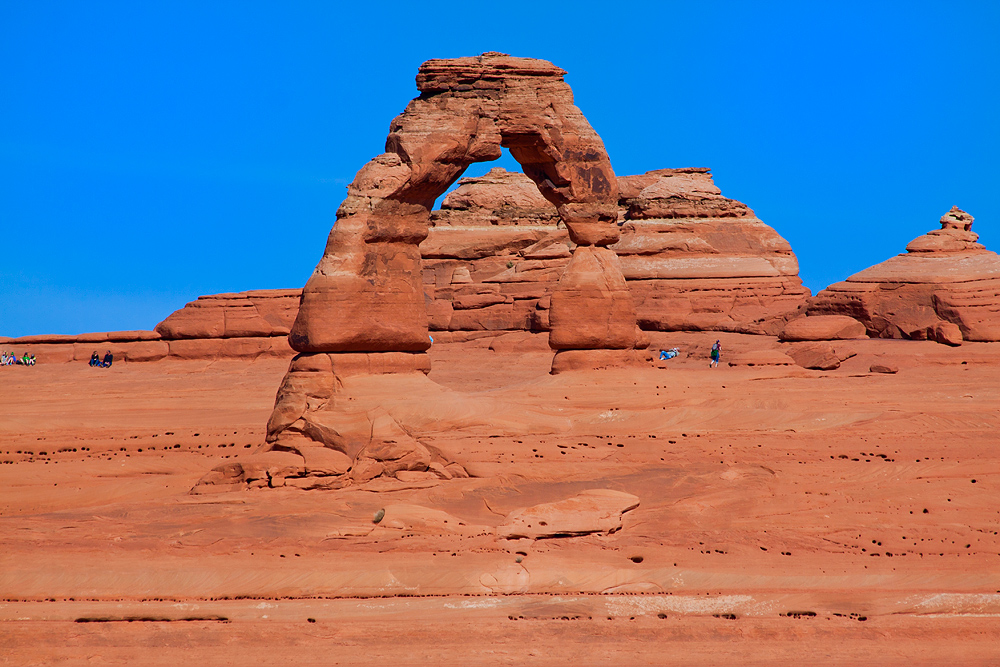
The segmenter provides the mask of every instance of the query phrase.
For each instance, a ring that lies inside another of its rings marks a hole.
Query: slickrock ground
[[[478,476],[465,479],[382,480],[332,491],[265,488],[209,495],[187,493],[214,466],[243,459],[259,446],[287,360],[160,361],[91,369],[83,362],[0,369],[0,664],[374,664],[782,664],[996,664],[1000,659],[1000,405],[1000,343],[968,343],[956,348],[925,341],[860,339],[830,342],[840,368],[814,372],[792,364],[796,346],[771,337],[708,333],[652,333],[653,350],[680,347],[681,357],[639,370],[548,374],[553,354],[537,336],[520,333],[431,347],[431,381],[524,418],[521,426],[443,431],[430,440]],[[531,539],[538,517],[599,532]],[[722,367],[708,369],[708,347],[722,338]],[[878,364],[899,368],[896,374],[868,372]]]

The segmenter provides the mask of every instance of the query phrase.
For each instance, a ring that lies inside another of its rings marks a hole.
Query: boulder
[[[832,346],[825,343],[802,343],[791,346],[787,354],[801,367],[816,370],[833,370],[840,367],[841,359]]]
[[[820,341],[865,338],[867,334],[865,326],[860,322],[850,317],[835,315],[821,315],[817,316],[796,318],[788,322],[779,334],[779,339],[785,341]]]
[[[937,342],[951,346],[960,346],[963,342],[963,335],[960,327],[952,322],[940,322],[935,326],[933,339]]]
[[[597,533],[609,534],[622,529],[622,514],[639,506],[639,498],[631,494],[607,489],[596,489],[583,492],[575,496],[559,501],[513,510],[497,528],[497,536],[502,539],[533,539],[576,536]]]

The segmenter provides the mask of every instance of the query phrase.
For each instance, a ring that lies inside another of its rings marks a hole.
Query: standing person
[[[710,367],[712,368],[717,367],[720,360],[721,354],[721,344],[720,340],[717,340],[711,349],[711,360]]]

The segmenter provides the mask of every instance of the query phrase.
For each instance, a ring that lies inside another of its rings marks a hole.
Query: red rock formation
[[[495,168],[483,177],[462,179],[458,188],[444,198],[441,209],[432,213],[428,238],[420,244],[424,267],[424,285],[428,298],[429,325],[432,331],[548,330],[548,298],[569,260],[571,253],[568,232],[560,222],[556,207],[542,197],[534,183],[523,174],[507,172],[501,168]]]
[[[707,169],[663,169],[640,175],[619,177],[619,216],[623,238],[612,247],[618,255],[643,328],[655,330],[726,330],[776,334],[809,294],[798,277],[797,261],[788,244],[743,204],[721,196]],[[464,179],[433,216],[430,234],[422,244],[431,330],[549,329],[549,303],[555,280],[569,261],[571,243],[565,230],[559,227],[554,206],[536,196],[532,198],[532,183],[524,176],[495,169],[481,179]]]
[[[635,300],[640,326],[648,330],[710,330],[776,334],[810,294],[798,277],[798,262],[789,244],[742,203],[721,196],[707,169],[665,169],[619,179],[624,212],[621,239],[614,247]]]
[[[155,331],[165,340],[258,337],[283,336],[288,334],[297,312],[301,289],[287,290],[260,290],[202,296],[173,313],[155,327]]]
[[[779,339],[783,341],[825,341],[862,338],[866,337],[866,330],[863,324],[850,317],[835,315],[821,315],[809,317],[801,317],[791,320],[784,328],[779,335]]]
[[[421,93],[391,124],[385,152],[360,169],[339,211],[323,257],[303,290],[299,310],[289,334],[289,344],[302,354],[293,361],[279,392],[268,428],[269,449],[300,454],[318,447],[336,450],[352,459],[349,482],[360,483],[377,476],[429,472],[437,464],[440,475],[453,475],[448,459],[412,437],[383,406],[385,390],[366,402],[348,392],[366,382],[345,382],[344,361],[361,355],[368,366],[415,383],[415,393],[433,392],[419,371],[427,372],[422,353],[430,346],[420,244],[428,235],[432,205],[471,163],[497,159],[506,146],[542,195],[557,211],[577,255],[553,290],[549,305],[553,347],[578,352],[585,350],[629,352],[641,342],[633,303],[614,253],[605,247],[618,241],[617,182],[601,140],[574,104],[562,70],[547,62],[490,53],[478,57],[428,61],[421,66],[416,83]],[[501,306],[509,324],[514,305],[496,289],[464,291],[460,287],[452,295],[452,312]],[[491,208],[537,207],[538,197],[516,191],[496,197]],[[208,487],[245,482],[242,471],[214,472]],[[478,249],[466,250],[466,259],[497,251],[499,245],[487,237]],[[433,257],[457,253],[443,242],[426,250]],[[460,285],[472,282],[471,272],[452,271],[450,279]],[[447,207],[469,208],[460,191]],[[502,328],[503,322],[478,320],[484,328]],[[327,484],[335,486],[348,482],[347,472]],[[538,237],[524,237],[524,245],[536,245]],[[350,373],[359,366],[348,360]]]
[[[424,351],[429,345],[418,245],[426,237],[432,204],[470,163],[497,159],[505,145],[548,201],[555,205],[573,243],[601,247],[618,241],[616,180],[599,137],[572,103],[572,92],[563,79],[563,71],[546,62],[491,53],[479,57],[429,61],[420,68],[416,82],[421,93],[391,125],[385,153],[372,161],[359,172],[340,209],[323,258],[304,289],[300,309],[290,336],[292,347],[303,352]],[[628,291],[607,294],[624,318],[633,312]],[[613,272],[618,268],[612,259],[593,267]],[[572,293],[569,300],[556,298],[551,307],[557,311],[571,303]],[[596,341],[595,347],[615,347],[618,340]]]
[[[906,246],[907,252],[864,270],[819,292],[809,303],[806,315],[841,314],[855,318],[864,324],[870,336],[889,338],[930,339],[953,345],[963,341],[1000,341],[1000,257],[976,242],[978,236],[971,231],[973,217],[954,206],[941,220],[942,228],[915,239]]]

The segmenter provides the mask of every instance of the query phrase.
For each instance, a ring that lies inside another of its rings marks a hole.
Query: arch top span
[[[291,346],[300,352],[420,352],[429,346],[419,244],[426,237],[432,205],[471,163],[496,160],[506,146],[545,198],[554,204],[581,256],[573,258],[551,300],[552,346],[558,349],[632,349],[636,342],[634,307],[613,252],[605,247],[617,241],[617,181],[601,139],[574,103],[572,91],[564,79],[565,71],[548,62],[492,52],[473,57],[429,60],[421,66],[415,79],[420,93],[391,123],[384,154],[373,159],[358,172],[339,211],[323,257],[303,291],[300,309],[290,336]]]
[[[499,159],[504,146],[520,164],[525,174],[535,182],[542,194],[558,208],[576,244],[587,245],[608,245],[617,241],[617,182],[602,141],[573,102],[572,90],[564,80],[565,71],[546,61],[489,53],[474,57],[428,61],[419,68],[416,81],[421,94],[391,123],[385,151],[397,154],[413,171],[400,197],[429,206],[455,181],[470,163]]]

